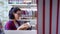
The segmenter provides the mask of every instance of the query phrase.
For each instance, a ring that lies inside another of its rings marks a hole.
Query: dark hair
[[[9,19],[15,19],[14,15],[12,14],[15,13],[19,10],[20,11],[22,10],[17,7],[12,7],[9,12]]]

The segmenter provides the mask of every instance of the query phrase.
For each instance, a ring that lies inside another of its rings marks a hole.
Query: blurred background
[[[37,22],[37,7],[36,0],[0,0],[0,18],[2,22],[2,23],[4,27],[6,23],[9,19],[8,15],[9,11],[11,8],[11,7],[15,6],[13,7],[17,6],[18,7],[22,10],[22,15],[20,21],[29,21],[29,22],[33,27],[34,30],[36,30],[36,26],[35,26]]]

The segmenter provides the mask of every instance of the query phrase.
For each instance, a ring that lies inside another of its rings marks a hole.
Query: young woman
[[[5,26],[5,30],[30,30],[31,29],[28,24],[25,23],[21,25],[21,22],[18,21],[20,16],[21,16],[21,9],[20,9],[17,7],[12,7],[10,11],[9,12],[9,20],[6,24]]]

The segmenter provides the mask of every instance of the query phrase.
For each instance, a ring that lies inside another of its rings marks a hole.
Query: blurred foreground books
[[[3,28],[1,20],[0,21],[0,34],[4,34]]]

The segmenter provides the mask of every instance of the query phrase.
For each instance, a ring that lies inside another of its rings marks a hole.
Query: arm
[[[27,30],[27,28],[29,28],[28,24],[22,24],[21,26],[16,29],[19,30]]]

